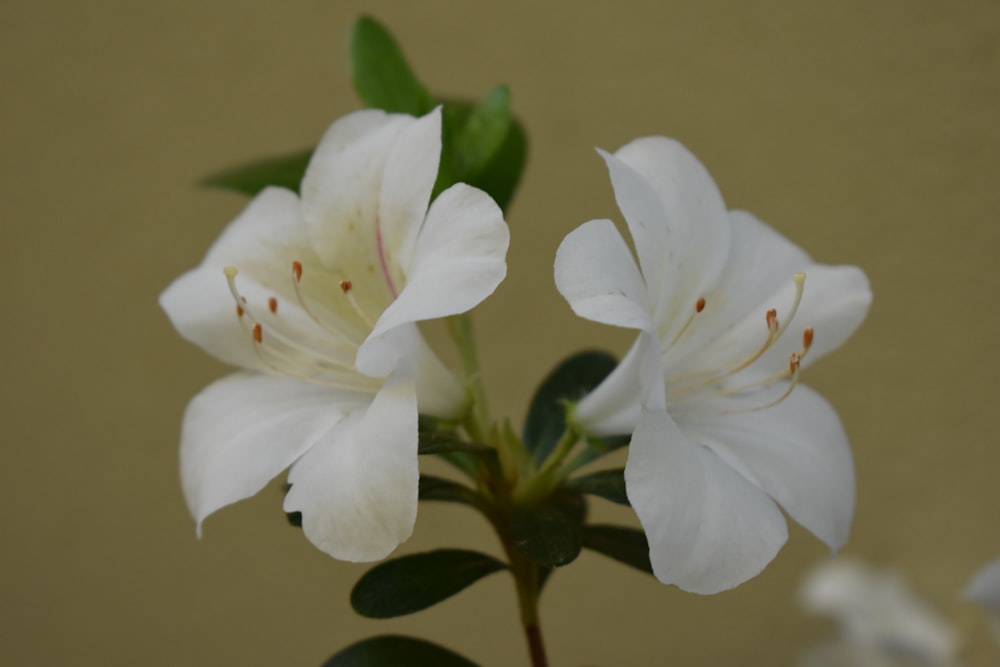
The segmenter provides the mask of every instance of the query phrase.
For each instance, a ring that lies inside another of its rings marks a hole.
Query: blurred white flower
[[[428,207],[441,151],[441,110],[420,118],[368,110],[350,114],[332,125],[316,149],[302,183],[301,196],[278,187],[262,191],[221,235],[198,267],[173,281],[159,301],[180,334],[220,360],[245,369],[211,384],[191,401],[184,417],[181,448],[181,474],[186,501],[199,526],[215,510],[254,494],[290,465],[285,511],[302,513],[304,534],[318,547],[336,558],[359,561],[383,558],[411,534],[417,509],[417,411],[444,417],[458,416],[466,402],[460,385],[426,345],[414,322],[467,311],[493,292],[504,276],[509,233],[498,206],[482,191],[459,183],[444,192]]]
[[[615,195],[634,242],[638,264],[611,220],[592,220],[569,234],[560,246],[555,263],[555,284],[577,314],[595,321],[640,330],[639,339],[613,374],[576,406],[573,419],[580,428],[594,435],[633,433],[626,472],[627,494],[649,539],[651,564],[659,580],[706,595],[731,588],[761,572],[787,539],[787,525],[776,503],[835,550],[846,541],[854,509],[854,472],[848,442],[836,413],[822,397],[798,383],[800,368],[838,347],[863,321],[872,297],[867,278],[857,267],[815,265],[806,253],[745,211],[729,211],[705,167],[681,144],[661,136],[635,140],[612,155],[601,152],[609,168]]]
[[[957,665],[958,643],[955,631],[944,619],[910,590],[898,575],[877,571],[857,562],[840,559],[825,563],[810,573],[801,590],[802,604],[808,611],[832,617],[840,626],[840,640],[812,649],[801,662],[804,667],[897,667],[919,665],[943,667]]]
[[[990,563],[976,574],[965,590],[965,597],[978,603],[985,607],[994,614],[1000,615],[1000,559]]]

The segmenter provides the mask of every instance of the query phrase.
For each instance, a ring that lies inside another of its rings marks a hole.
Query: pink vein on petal
[[[393,299],[397,298],[398,294],[392,279],[387,262],[387,258],[385,253],[380,223],[380,216],[376,215],[375,225],[376,229],[377,250],[380,264],[383,276],[391,292]]]

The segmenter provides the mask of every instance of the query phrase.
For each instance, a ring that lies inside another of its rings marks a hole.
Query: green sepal
[[[541,383],[532,398],[523,431],[523,441],[539,464],[549,455],[567,428],[567,402],[578,401],[603,381],[617,366],[617,360],[605,351],[583,351],[575,354],[560,362]]]
[[[383,635],[362,640],[345,648],[327,660],[321,667],[479,667],[462,656],[436,644],[420,639],[396,635]]]
[[[354,24],[350,32],[349,47],[351,73],[358,95],[367,107],[382,109],[386,111],[421,116],[429,112],[435,105],[430,95],[417,79],[407,62],[397,42],[384,26],[369,16],[361,16]]]
[[[622,505],[630,506],[626,491],[624,476],[624,469],[611,469],[596,472],[571,479],[566,482],[567,487],[579,492],[598,496]]]
[[[252,196],[269,186],[280,186],[299,193],[300,184],[312,154],[313,150],[309,149],[287,155],[259,160],[243,165],[227,169],[207,177],[199,183],[203,186],[228,190]]]
[[[594,524],[582,526],[580,533],[583,546],[648,574],[653,574],[649,558],[649,549],[647,539],[643,531],[619,526]]]
[[[504,563],[491,556],[473,551],[454,549],[440,549],[434,551],[408,555],[381,563],[362,576],[351,591],[351,605],[358,614],[371,618],[392,618],[423,610],[454,595],[481,578],[507,567]]]
[[[575,560],[581,549],[580,529],[587,512],[586,503],[581,494],[560,490],[540,504],[514,507],[511,520],[511,532],[514,544],[530,560],[547,567],[563,566]]]

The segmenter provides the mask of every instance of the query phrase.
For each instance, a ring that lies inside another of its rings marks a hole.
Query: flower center
[[[307,299],[301,287],[304,270],[301,262],[295,261],[292,265],[291,278],[296,308],[284,309],[278,297],[273,295],[255,303],[242,294],[236,284],[238,268],[230,266],[224,269],[228,286],[236,304],[236,314],[251,338],[255,353],[264,365],[277,374],[330,387],[365,392],[377,389],[378,382],[359,373],[354,366],[354,358],[364,337],[356,334],[358,330],[372,331],[373,324],[354,296],[351,280],[341,280],[339,284],[341,303],[316,303]],[[344,322],[352,318],[354,323]]]
[[[760,411],[774,406],[785,400],[795,388],[799,378],[801,362],[813,343],[814,330],[808,327],[803,330],[801,348],[789,355],[789,364],[781,370],[749,383],[740,385],[728,385],[725,381],[756,362],[782,338],[795,316],[801,303],[805,278],[805,273],[796,273],[793,277],[795,285],[795,295],[787,316],[783,322],[779,322],[776,309],[772,308],[765,312],[766,336],[761,345],[748,355],[714,366],[695,370],[667,378],[667,397],[671,413],[687,413],[684,404],[695,395],[709,395],[721,397],[731,397],[756,393],[769,397],[774,394],[762,391],[778,383],[788,384],[777,398],[736,410],[728,410],[712,414],[739,414]],[[677,343],[689,329],[692,323],[705,308],[706,302],[704,298],[699,298],[692,314],[674,338],[665,348],[664,352]]]

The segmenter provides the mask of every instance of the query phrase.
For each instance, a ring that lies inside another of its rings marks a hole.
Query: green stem
[[[567,428],[555,447],[541,465],[537,473],[524,484],[515,489],[514,495],[516,502],[528,504],[544,496],[553,484],[554,473],[579,440],[578,434],[571,428]]]
[[[468,314],[461,314],[447,318],[450,333],[459,351],[464,371],[466,392],[471,402],[471,413],[467,421],[467,425],[473,438],[482,442],[489,442],[490,420],[488,406],[477,355],[472,328],[471,319]]]

